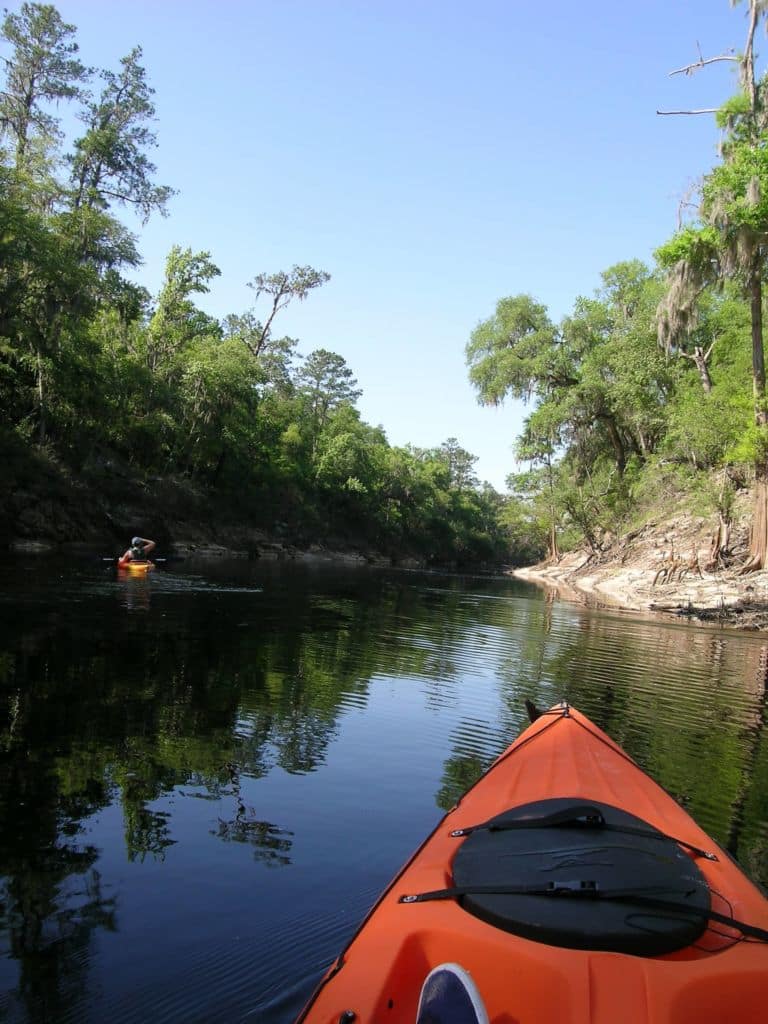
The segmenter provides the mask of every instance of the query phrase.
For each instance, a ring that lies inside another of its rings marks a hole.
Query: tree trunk
[[[212,484],[217,486],[221,478],[226,459],[227,452],[226,448],[223,447],[217,460],[212,476]]]
[[[553,520],[550,525],[548,547],[548,559],[554,562],[559,562],[561,557],[557,536],[557,529]]]
[[[16,170],[21,171],[25,170],[28,134],[28,131],[34,99],[32,92],[28,90],[23,99],[23,106],[24,112],[17,131],[16,160]]]
[[[557,535],[557,521],[554,497],[554,486],[551,451],[547,455],[547,471],[549,490],[550,507],[549,505],[550,518],[549,539],[548,544],[549,550],[548,555],[549,559],[555,562],[559,562],[561,558]]]
[[[705,567],[709,571],[714,571],[720,566],[723,554],[727,552],[729,547],[731,534],[731,521],[729,517],[725,515],[720,511],[718,517],[718,524],[713,535],[710,546],[709,557]]]
[[[765,375],[762,320],[762,287],[759,268],[754,268],[751,275],[749,291],[750,295],[752,335],[753,389],[755,422],[761,433],[765,432],[768,421],[765,399]],[[768,458],[762,443],[758,450],[756,465],[755,498],[749,555],[741,571],[745,573],[761,569],[766,565],[766,555],[768,551]]]
[[[699,374],[704,391],[708,394],[712,392],[712,383],[708,368],[705,354],[700,346],[696,346],[691,357],[695,364]]]
[[[765,566],[768,549],[768,467],[762,464],[756,476],[755,487],[755,499],[750,539],[750,547],[748,560],[740,571],[745,573],[761,569]]]
[[[46,437],[46,426],[45,403],[44,382],[42,362],[39,349],[36,354],[37,397],[38,407],[38,442],[41,446],[45,443]]]
[[[623,477],[626,467],[626,450],[613,417],[608,414],[600,414],[597,418],[602,420],[606,423],[611,443],[613,447],[616,461],[619,478]]]
[[[768,421],[765,405],[765,394],[766,384],[763,345],[762,300],[762,285],[759,267],[752,271],[750,283],[751,329],[752,342],[753,390],[755,408],[755,421],[758,426],[765,426]]]

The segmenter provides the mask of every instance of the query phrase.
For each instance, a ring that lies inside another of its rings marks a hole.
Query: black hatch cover
[[[578,798],[558,798],[521,805],[500,814],[473,831],[463,841],[453,860],[453,885],[463,889],[503,887],[513,892],[471,892],[460,897],[462,908],[490,924],[526,938],[562,947],[620,952],[644,956],[662,955],[691,945],[707,927],[706,914],[710,908],[709,888],[699,868],[677,843],[641,819],[609,804]]]

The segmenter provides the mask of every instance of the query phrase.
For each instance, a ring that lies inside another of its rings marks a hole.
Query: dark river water
[[[524,697],[546,706],[565,696],[610,733],[761,881],[768,882],[768,734],[765,727],[768,636],[700,628],[549,600],[535,587],[510,580],[258,563],[164,563],[148,578],[119,578],[113,565],[82,557],[64,561],[24,558],[0,564],[0,949],[0,1019],[11,1022],[289,1022],[388,880],[460,794],[525,725]]]

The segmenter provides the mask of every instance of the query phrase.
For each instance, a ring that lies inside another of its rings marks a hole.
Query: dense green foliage
[[[725,131],[721,163],[703,179],[697,216],[657,249],[654,268],[633,259],[608,268],[592,298],[577,298],[572,312],[555,325],[544,305],[528,294],[501,298],[493,315],[477,325],[465,349],[470,378],[482,403],[498,404],[508,397],[531,403],[516,453],[531,469],[509,477],[519,505],[505,512],[514,528],[546,540],[550,557],[557,558],[563,548],[585,541],[595,551],[650,511],[658,515],[681,503],[698,511],[714,510],[729,518],[733,488],[757,479],[750,568],[763,567],[768,549],[768,486],[768,435],[762,331],[763,303],[761,290],[768,256],[768,113],[763,102],[766,80],[755,81],[752,45],[755,29],[766,13],[758,0],[750,0],[750,33],[745,54],[738,58],[742,91],[718,111],[717,122]],[[710,555],[714,566],[722,553],[718,545]]]
[[[0,106],[0,439],[17,453],[19,442],[85,478],[95,467],[124,466],[135,477],[181,477],[219,501],[231,494],[233,516],[268,529],[278,522],[296,538],[367,544],[392,555],[414,555],[441,563],[499,562],[516,557],[503,497],[474,479],[474,458],[451,439],[434,451],[391,447],[383,431],[364,423],[355,405],[361,393],[342,356],[321,348],[302,357],[295,339],[279,336],[274,329],[286,304],[304,300],[330,276],[309,266],[253,276],[254,307],[216,320],[195,304],[219,272],[211,253],[174,247],[168,255],[164,279],[156,297],[131,281],[129,274],[141,261],[137,239],[116,214],[129,209],[142,221],[165,210],[173,190],[155,182],[152,94],[137,47],[129,52],[116,71],[92,72],[79,61],[74,27],[64,23],[53,6],[25,3],[2,24],[5,77]],[[67,144],[58,119],[67,103],[82,125],[82,134]],[[539,554],[526,536],[517,558]]]
[[[721,161],[703,180],[697,214],[657,250],[653,267],[633,258],[606,269],[598,287],[556,324],[541,301],[525,293],[500,299],[493,314],[478,324],[467,345],[469,373],[481,403],[499,404],[509,397],[530,404],[515,454],[528,468],[509,477],[511,496],[501,496],[474,476],[475,458],[451,438],[434,450],[390,446],[383,430],[361,420],[357,382],[342,356],[323,348],[302,355],[299,340],[278,334],[281,310],[310,297],[330,276],[308,265],[251,277],[252,307],[216,320],[197,305],[219,272],[212,253],[173,246],[156,296],[135,284],[129,275],[141,262],[137,237],[117,215],[127,208],[141,221],[166,210],[173,189],[155,182],[153,93],[136,47],[113,70],[93,71],[80,62],[74,31],[52,6],[26,2],[1,25],[6,80],[0,98],[0,443],[18,459],[19,445],[84,478],[116,465],[139,477],[182,480],[230,509],[233,518],[304,541],[363,544],[395,556],[414,555],[439,563],[530,561],[585,541],[595,551],[660,504],[685,501],[698,511],[730,509],[732,487],[768,481],[768,420],[762,347],[762,289],[768,241],[768,121],[763,102],[765,80],[755,80],[752,38],[764,12],[750,0],[750,35],[740,62],[740,90],[716,114],[724,135]],[[762,565],[768,545],[768,484],[754,519],[752,567]],[[74,107],[83,133],[68,141],[59,121],[64,106]]]
[[[634,521],[646,508],[658,508],[665,490],[675,501],[685,494],[696,495],[697,511],[709,477],[723,468],[744,480],[755,450],[751,392],[749,304],[732,288],[701,295],[696,317],[689,330],[665,351],[657,338],[658,310],[664,287],[662,274],[633,261],[609,268],[595,297],[580,300],[559,325],[530,321],[526,331],[509,314],[514,309],[524,317],[531,308],[543,319],[547,311],[526,295],[500,300],[495,315],[478,326],[466,347],[470,375],[483,402],[498,403],[508,395],[530,399],[532,407],[516,446],[517,455],[532,467],[509,478],[517,503],[505,513],[522,530],[548,544],[552,555],[584,540],[595,550]],[[707,387],[692,353],[706,349]]]

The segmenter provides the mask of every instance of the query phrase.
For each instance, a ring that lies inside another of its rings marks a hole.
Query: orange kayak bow
[[[725,852],[620,747],[578,710],[560,703],[533,722],[452,809],[388,887],[339,958],[327,972],[297,1021],[311,1024],[413,1024],[422,982],[433,967],[444,962],[459,963],[472,975],[494,1024],[763,1024],[768,1013],[768,901]]]

